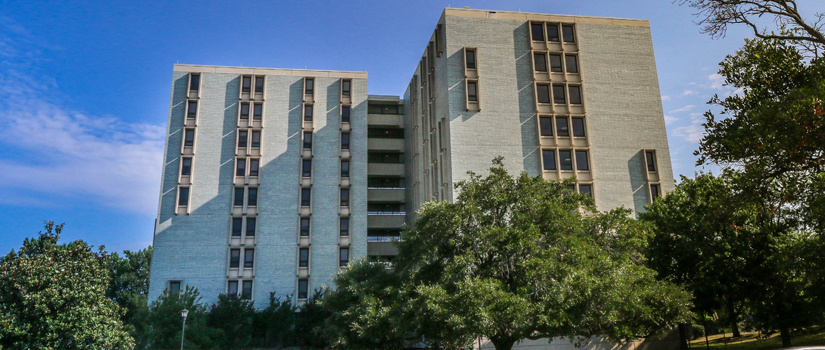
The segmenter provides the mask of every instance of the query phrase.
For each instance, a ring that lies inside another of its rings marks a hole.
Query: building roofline
[[[350,71],[316,70],[300,69],[265,68],[253,67],[218,66],[208,65],[174,64],[173,71],[179,72],[194,72],[217,73],[242,74],[280,75],[283,76],[321,77],[367,79],[368,72]]]
[[[443,16],[447,16],[473,18],[498,19],[525,20],[545,21],[554,22],[569,22],[583,24],[594,24],[624,26],[645,27],[650,27],[649,21],[642,19],[634,19],[607,17],[583,16],[570,15],[548,14],[522,12],[489,10],[462,8],[445,8]]]

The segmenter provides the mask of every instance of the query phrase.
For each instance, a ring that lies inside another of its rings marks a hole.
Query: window
[[[405,188],[404,179],[399,177],[395,177],[389,176],[390,177],[378,176],[368,176],[368,187],[383,188]]]
[[[646,162],[647,164],[647,168],[649,172],[655,172],[656,170],[655,157],[654,151],[645,151]]]
[[[310,95],[314,94],[314,79],[310,78],[305,78],[305,93],[306,95]]]
[[[351,107],[349,106],[342,106],[341,113],[341,122],[345,123],[349,123],[350,122],[351,112]]]
[[[573,164],[572,155],[570,150],[559,150],[559,155],[560,169],[563,170],[573,170]]]
[[[476,51],[473,49],[465,49],[465,58],[466,68],[469,69],[476,69]]]
[[[312,147],[312,132],[304,132],[303,144],[303,148],[306,149],[311,149]]]
[[[344,247],[339,249],[339,266],[343,267],[348,265],[349,261],[349,248]]]
[[[248,131],[244,130],[242,130],[238,132],[238,148],[246,148],[248,145]]]
[[[189,90],[192,91],[198,91],[199,89],[200,78],[200,74],[190,73],[190,85]]]
[[[264,77],[260,76],[256,76],[255,79],[255,92],[258,93],[263,93],[264,89]]]
[[[261,120],[262,118],[262,107],[263,107],[261,103],[256,103],[254,104],[253,115],[253,119],[256,120]]]
[[[304,121],[312,121],[313,119],[313,105],[307,104],[305,105],[304,106]]]
[[[342,133],[341,136],[341,149],[347,150],[350,149],[350,133]]]
[[[308,295],[308,279],[299,279],[298,282],[298,299],[307,299]]]
[[[538,103],[550,103],[550,93],[549,86],[546,84],[538,84],[536,85],[537,91],[537,97]]]
[[[577,59],[576,55],[565,55],[565,64],[567,73],[578,73],[578,70]]]
[[[660,197],[660,189],[658,184],[651,184],[650,187],[650,192],[652,201],[654,201],[658,198]]]
[[[242,232],[242,230],[243,218],[233,218],[232,221],[232,236],[235,237],[240,237]]]
[[[541,117],[539,118],[540,128],[540,135],[543,136],[553,136],[553,130],[552,117]]]
[[[187,118],[190,119],[195,119],[197,115],[197,109],[198,103],[199,102],[190,100],[189,102],[188,100],[187,113]]]
[[[244,280],[242,286],[241,299],[251,299],[252,293],[252,283],[254,283],[250,280]]]
[[[301,188],[301,205],[302,207],[306,207],[310,206],[311,194],[311,189],[307,188],[303,188],[302,190]]]
[[[340,220],[339,225],[340,223],[339,231],[339,235],[342,236],[349,236],[349,218],[347,217],[341,217]]]
[[[588,184],[579,184],[579,193],[584,195],[590,198],[592,198],[592,185]]]
[[[249,237],[254,237],[256,232],[256,218],[247,218],[246,227],[246,236]]]
[[[554,42],[558,42],[559,40],[559,35],[558,24],[554,23],[548,23],[547,25],[548,39],[549,41]]]
[[[309,263],[309,248],[299,248],[299,267],[308,267]]]
[[[187,157],[185,158],[181,158],[181,175],[184,176],[191,176],[192,158]]]
[[[349,189],[341,189],[340,192],[340,206],[349,206]]]
[[[396,105],[374,104],[368,104],[368,114],[403,114],[402,106]]]
[[[551,54],[550,56],[549,54],[549,59],[551,72],[562,72],[563,70],[562,71],[561,55],[555,54]]]
[[[562,104],[566,103],[566,100],[564,92],[564,85],[553,85],[553,95],[554,103],[558,104]]]
[[[473,102],[477,102],[478,100],[477,82],[473,81],[467,81],[467,97],[468,101]]]
[[[350,96],[351,94],[351,80],[343,80],[342,83],[342,93],[341,91],[342,96]]]
[[[576,166],[577,170],[584,171],[588,171],[589,169],[589,165],[587,151],[585,150],[578,150],[576,151],[575,152],[576,162]]]
[[[311,175],[312,164],[312,160],[308,159],[304,159],[306,160],[302,160],[302,177],[310,177]]]
[[[249,176],[252,177],[257,177],[259,174],[259,164],[260,160],[258,159],[250,159],[249,170]]]
[[[251,77],[249,76],[243,76],[242,79],[242,92],[247,93],[249,93],[251,90]]]
[[[238,281],[236,280],[230,280],[232,281],[228,281],[227,294],[232,295],[237,295],[238,293]]]
[[[244,196],[244,188],[240,187],[236,187],[234,190],[234,195],[233,206],[243,206]]]
[[[189,201],[189,194],[190,190],[189,187],[180,187],[179,189],[178,204],[180,206],[187,206]]]
[[[248,188],[247,205],[248,206],[256,206],[257,204],[257,188]]]
[[[245,176],[246,174],[245,166],[246,164],[246,159],[244,158],[238,158],[236,162],[236,176]]]
[[[241,103],[240,106],[240,119],[248,119],[249,117],[249,103]]]
[[[252,141],[251,142],[251,147],[254,148],[260,148],[261,132],[259,131],[252,131],[251,136]]]
[[[556,117],[556,130],[559,137],[570,137],[568,123],[568,118],[566,117]]]
[[[395,127],[368,127],[368,138],[379,138],[400,139],[404,139],[404,129]]]
[[[187,147],[192,147],[194,143],[195,130],[193,129],[185,129],[184,134],[184,146]]]
[[[232,268],[239,268],[240,264],[240,249],[231,249],[230,252],[230,256],[229,267]]]
[[[310,219],[308,218],[300,218],[300,236],[304,237],[309,236],[310,228]]]
[[[584,118],[573,118],[571,119],[572,123],[573,135],[575,137],[584,137],[586,136],[584,123]]]
[[[534,63],[535,71],[542,72],[547,72],[547,66],[546,55],[543,53],[534,53]]]
[[[567,190],[576,191],[576,187],[575,184],[568,184],[570,185],[566,185],[565,187]]]
[[[555,150],[542,150],[543,168],[545,170],[556,170]]]
[[[349,171],[350,162],[345,160],[342,160],[341,163],[341,177],[344,178],[349,178],[349,177],[350,169]]]
[[[564,42],[568,43],[572,43],[575,42],[574,33],[574,29],[572,25],[562,25],[562,30],[563,38]]]
[[[368,152],[368,163],[390,163],[397,164],[404,163],[403,153],[397,152]]]
[[[181,281],[170,281],[169,284],[169,292],[172,294],[176,294],[180,292],[181,286]]]
[[[531,23],[531,32],[532,40],[535,41],[544,41],[543,25],[540,23]]]
[[[570,103],[573,104],[582,104],[581,91],[581,87],[579,86],[569,86]]]
[[[244,252],[244,268],[253,268],[254,262],[254,249],[245,249]]]

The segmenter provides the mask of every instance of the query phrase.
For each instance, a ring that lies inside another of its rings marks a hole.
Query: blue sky
[[[670,0],[488,1],[282,1],[7,1],[0,3],[0,254],[4,254],[41,230],[44,219],[67,223],[63,239],[83,239],[94,245],[105,244],[108,250],[140,249],[151,244],[159,184],[173,63],[369,71],[369,94],[402,95],[443,7],[452,7],[646,19],[650,21],[675,175],[695,173],[693,152],[701,135],[701,115],[711,95],[731,92],[715,74],[718,62],[741,46],[745,28],[733,28],[725,39],[713,40],[699,33],[691,9],[673,4]],[[822,4],[811,0],[799,2],[808,12],[823,11]]]

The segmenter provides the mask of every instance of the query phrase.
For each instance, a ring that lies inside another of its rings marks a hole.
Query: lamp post
[[[188,314],[188,310],[187,309],[183,309],[181,312],[181,314],[183,321],[181,339],[181,350],[183,350],[184,342],[185,329],[186,319]]]

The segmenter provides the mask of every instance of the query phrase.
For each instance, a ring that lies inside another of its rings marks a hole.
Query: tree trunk
[[[727,301],[727,307],[728,315],[730,320],[730,324],[734,338],[740,337],[741,335],[738,325],[738,313],[736,312],[732,301]]]
[[[490,340],[493,344],[496,350],[511,350],[516,340],[511,337],[498,337],[494,338],[490,338]]]
[[[784,325],[780,325],[780,333],[783,347],[789,347],[793,344],[791,344],[791,340],[790,331],[788,327]]]

